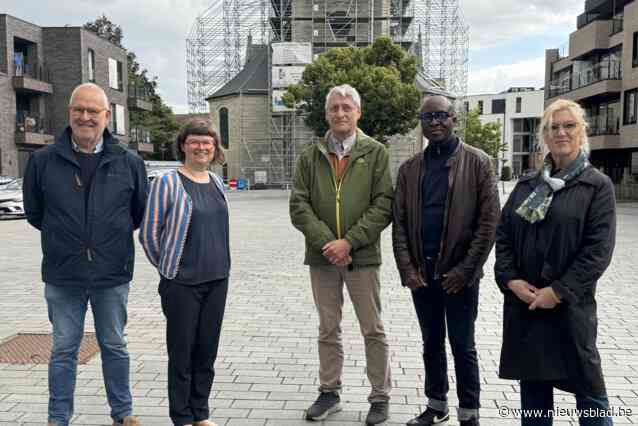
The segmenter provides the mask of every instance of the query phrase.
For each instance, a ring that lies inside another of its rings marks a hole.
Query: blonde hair
[[[550,104],[544,111],[538,130],[538,145],[543,153],[543,157],[547,155],[549,151],[545,142],[546,133],[550,130],[553,123],[553,114],[560,111],[568,111],[576,120],[580,127],[579,136],[581,143],[581,148],[588,156],[590,152],[590,147],[587,134],[587,130],[589,126],[585,119],[585,111],[579,104],[573,101],[565,99],[558,99]]]

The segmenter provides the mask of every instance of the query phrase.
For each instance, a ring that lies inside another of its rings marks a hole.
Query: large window
[[[522,109],[522,98],[520,97],[516,97],[516,110],[515,108],[516,113],[521,113]]]
[[[108,58],[109,70],[109,87],[122,92],[123,88],[122,63],[112,58]]]
[[[637,67],[638,65],[638,32],[634,32],[633,34],[633,38],[632,59],[632,67]]]
[[[482,115],[484,110],[484,105],[482,100],[478,101],[478,111],[480,115]]]
[[[122,105],[111,103],[111,127],[114,133],[118,135],[126,135],[125,109]]]
[[[229,126],[228,113],[228,109],[224,107],[219,110],[220,135],[222,147],[227,150],[229,146]]]
[[[88,49],[88,80],[92,82],[95,82],[95,53],[93,49]]]
[[[504,99],[495,99],[493,100],[492,101],[492,108],[491,113],[494,114],[504,114],[506,111],[506,100]]]
[[[637,103],[638,89],[634,89],[624,92],[624,109],[623,122],[625,125],[630,124],[635,124],[637,121],[637,114],[636,116],[638,106]]]

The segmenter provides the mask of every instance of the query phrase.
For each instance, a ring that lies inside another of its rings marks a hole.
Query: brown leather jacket
[[[435,269],[437,274],[442,275],[452,271],[461,275],[468,286],[474,285],[483,276],[482,268],[494,244],[496,229],[500,213],[500,207],[496,177],[491,166],[491,159],[482,151],[461,142],[446,164],[450,167],[449,186],[446,204],[441,247]],[[403,163],[399,170],[393,205],[393,225],[392,230],[394,254],[403,286],[418,273],[425,280],[425,275],[422,271],[424,260],[422,249],[421,226],[422,200],[421,182],[424,175],[424,155],[422,151]]]

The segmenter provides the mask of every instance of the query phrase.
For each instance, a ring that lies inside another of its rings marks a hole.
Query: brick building
[[[152,152],[150,141],[138,138],[138,130],[129,128],[129,109],[149,110],[151,106],[138,90],[129,90],[127,78],[127,51],[80,27],[41,27],[6,14],[0,14],[0,175],[22,175],[31,152],[54,141],[56,135],[60,134],[68,124],[68,101],[73,88],[82,83],[93,82],[104,89],[111,103],[112,119],[109,128],[121,142],[140,152]],[[130,137],[131,129],[135,138]]]

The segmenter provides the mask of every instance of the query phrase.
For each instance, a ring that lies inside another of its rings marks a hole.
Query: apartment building
[[[616,184],[620,196],[624,198],[638,198],[638,190],[626,190],[633,183],[638,172],[638,1],[618,0],[586,0],[583,13],[577,17],[577,30],[570,34],[568,47],[564,49],[551,49],[546,51],[545,79],[546,83],[545,106],[559,98],[565,98],[577,101],[585,108],[590,126],[589,137],[592,150],[591,163],[608,174]]]
[[[129,109],[150,110],[152,105],[145,99],[144,91],[137,88],[129,90],[127,78],[127,51],[80,27],[41,27],[6,14],[0,14],[0,175],[22,176],[31,151],[52,143],[68,124],[68,101],[73,88],[84,82],[94,82],[105,90],[111,103],[112,119],[109,128],[121,142],[140,152],[152,152],[152,145],[141,130],[129,128]]]
[[[519,176],[528,170],[535,168],[537,159],[537,143],[536,132],[544,107],[544,90],[531,87],[513,87],[503,92],[492,94],[479,94],[467,96],[462,103],[465,112],[478,109],[482,123],[496,122],[501,124],[501,141],[506,143],[506,150],[498,161],[498,170],[500,171],[503,163],[511,167],[514,176]]]

